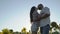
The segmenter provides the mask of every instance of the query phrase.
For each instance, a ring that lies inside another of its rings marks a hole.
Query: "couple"
[[[37,32],[40,26],[40,30],[41,34],[49,34],[50,24],[50,11],[48,7],[44,7],[43,4],[39,4],[37,7],[37,9],[34,5],[31,9],[30,12],[30,16],[31,28],[32,34],[37,34]],[[40,11],[40,15],[38,12],[36,11]]]

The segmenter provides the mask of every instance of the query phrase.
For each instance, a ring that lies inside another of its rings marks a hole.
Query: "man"
[[[40,28],[41,34],[49,34],[50,24],[50,11],[48,7],[45,7],[41,4],[38,5],[38,10],[41,10],[40,15],[38,17],[37,21],[40,21]]]

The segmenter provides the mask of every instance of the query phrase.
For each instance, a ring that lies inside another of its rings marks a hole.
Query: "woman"
[[[34,6],[33,6],[30,11],[30,20],[32,24],[31,23],[31,28],[32,34],[37,34],[38,29],[39,27],[39,23],[38,22],[40,21],[36,21],[38,17],[39,13],[38,15],[37,8]]]

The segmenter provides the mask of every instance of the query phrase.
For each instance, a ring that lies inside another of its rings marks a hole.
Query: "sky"
[[[24,27],[26,27],[27,31],[31,30],[30,29],[31,24],[30,21],[30,17],[29,13],[30,15],[30,10],[32,6],[36,6],[37,8],[37,5],[41,3],[42,5],[43,3],[44,7],[46,6],[50,8],[50,12],[51,14],[50,18],[51,22],[54,21],[58,23],[56,24],[60,24],[60,17],[59,19],[60,15],[60,3],[59,5],[60,1],[60,0],[0,0],[0,31],[5,28],[12,29],[15,31],[22,31],[20,30]]]

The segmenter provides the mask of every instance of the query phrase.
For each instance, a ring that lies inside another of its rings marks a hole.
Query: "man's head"
[[[39,10],[42,10],[43,6],[44,5],[40,4],[37,6]]]

